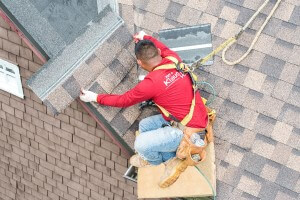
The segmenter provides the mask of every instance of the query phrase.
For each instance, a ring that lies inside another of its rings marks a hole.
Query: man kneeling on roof
[[[104,105],[118,107],[127,107],[143,101],[151,99],[158,105],[162,107],[172,115],[172,119],[162,114],[151,116],[142,120],[139,124],[139,134],[135,141],[134,148],[138,154],[131,157],[129,162],[136,167],[142,167],[164,163],[165,167],[165,172],[159,184],[162,187],[167,187],[172,184],[187,167],[188,165],[185,161],[176,157],[176,151],[183,138],[183,129],[171,126],[170,121],[177,118],[180,122],[189,113],[194,94],[192,82],[190,76],[175,69],[157,69],[161,66],[170,65],[174,65],[174,59],[181,63],[181,60],[177,53],[171,50],[161,42],[141,31],[133,37],[136,44],[135,53],[139,66],[149,72],[144,79],[140,82],[132,89],[121,95],[111,94],[96,94],[90,91],[83,90],[80,99],[86,102],[94,101]],[[186,126],[192,128],[195,132],[204,130],[208,122],[208,118],[206,109],[198,90],[195,94],[195,108],[191,119]]]

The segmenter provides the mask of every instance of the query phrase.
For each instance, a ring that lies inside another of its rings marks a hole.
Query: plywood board
[[[138,198],[152,198],[191,197],[195,197],[214,196],[211,188],[203,176],[199,173],[195,167],[189,167],[183,172],[175,183],[169,187],[164,189],[158,186],[159,181],[164,171],[164,165],[162,164],[158,166],[154,166],[143,168],[138,169],[138,180],[137,182]],[[207,147],[207,156],[205,160],[196,166],[200,167],[199,168],[205,175],[211,183],[215,190],[216,186],[215,158],[214,145],[215,144],[211,143]]]

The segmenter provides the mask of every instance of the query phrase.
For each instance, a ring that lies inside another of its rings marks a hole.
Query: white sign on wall
[[[24,99],[24,97],[21,80],[18,66],[4,60],[0,59],[0,89],[19,97],[23,99]]]

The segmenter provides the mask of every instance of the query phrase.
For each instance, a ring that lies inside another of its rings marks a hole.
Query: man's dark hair
[[[147,61],[156,56],[159,55],[158,49],[157,48],[154,44],[154,43],[148,40],[140,40],[135,46],[135,52],[136,58],[140,60]]]

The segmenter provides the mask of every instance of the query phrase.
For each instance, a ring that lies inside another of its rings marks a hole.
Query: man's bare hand
[[[140,32],[136,34],[133,36],[135,44],[136,43],[137,43],[141,40],[143,40],[145,35],[147,35],[144,31],[140,31]]]

